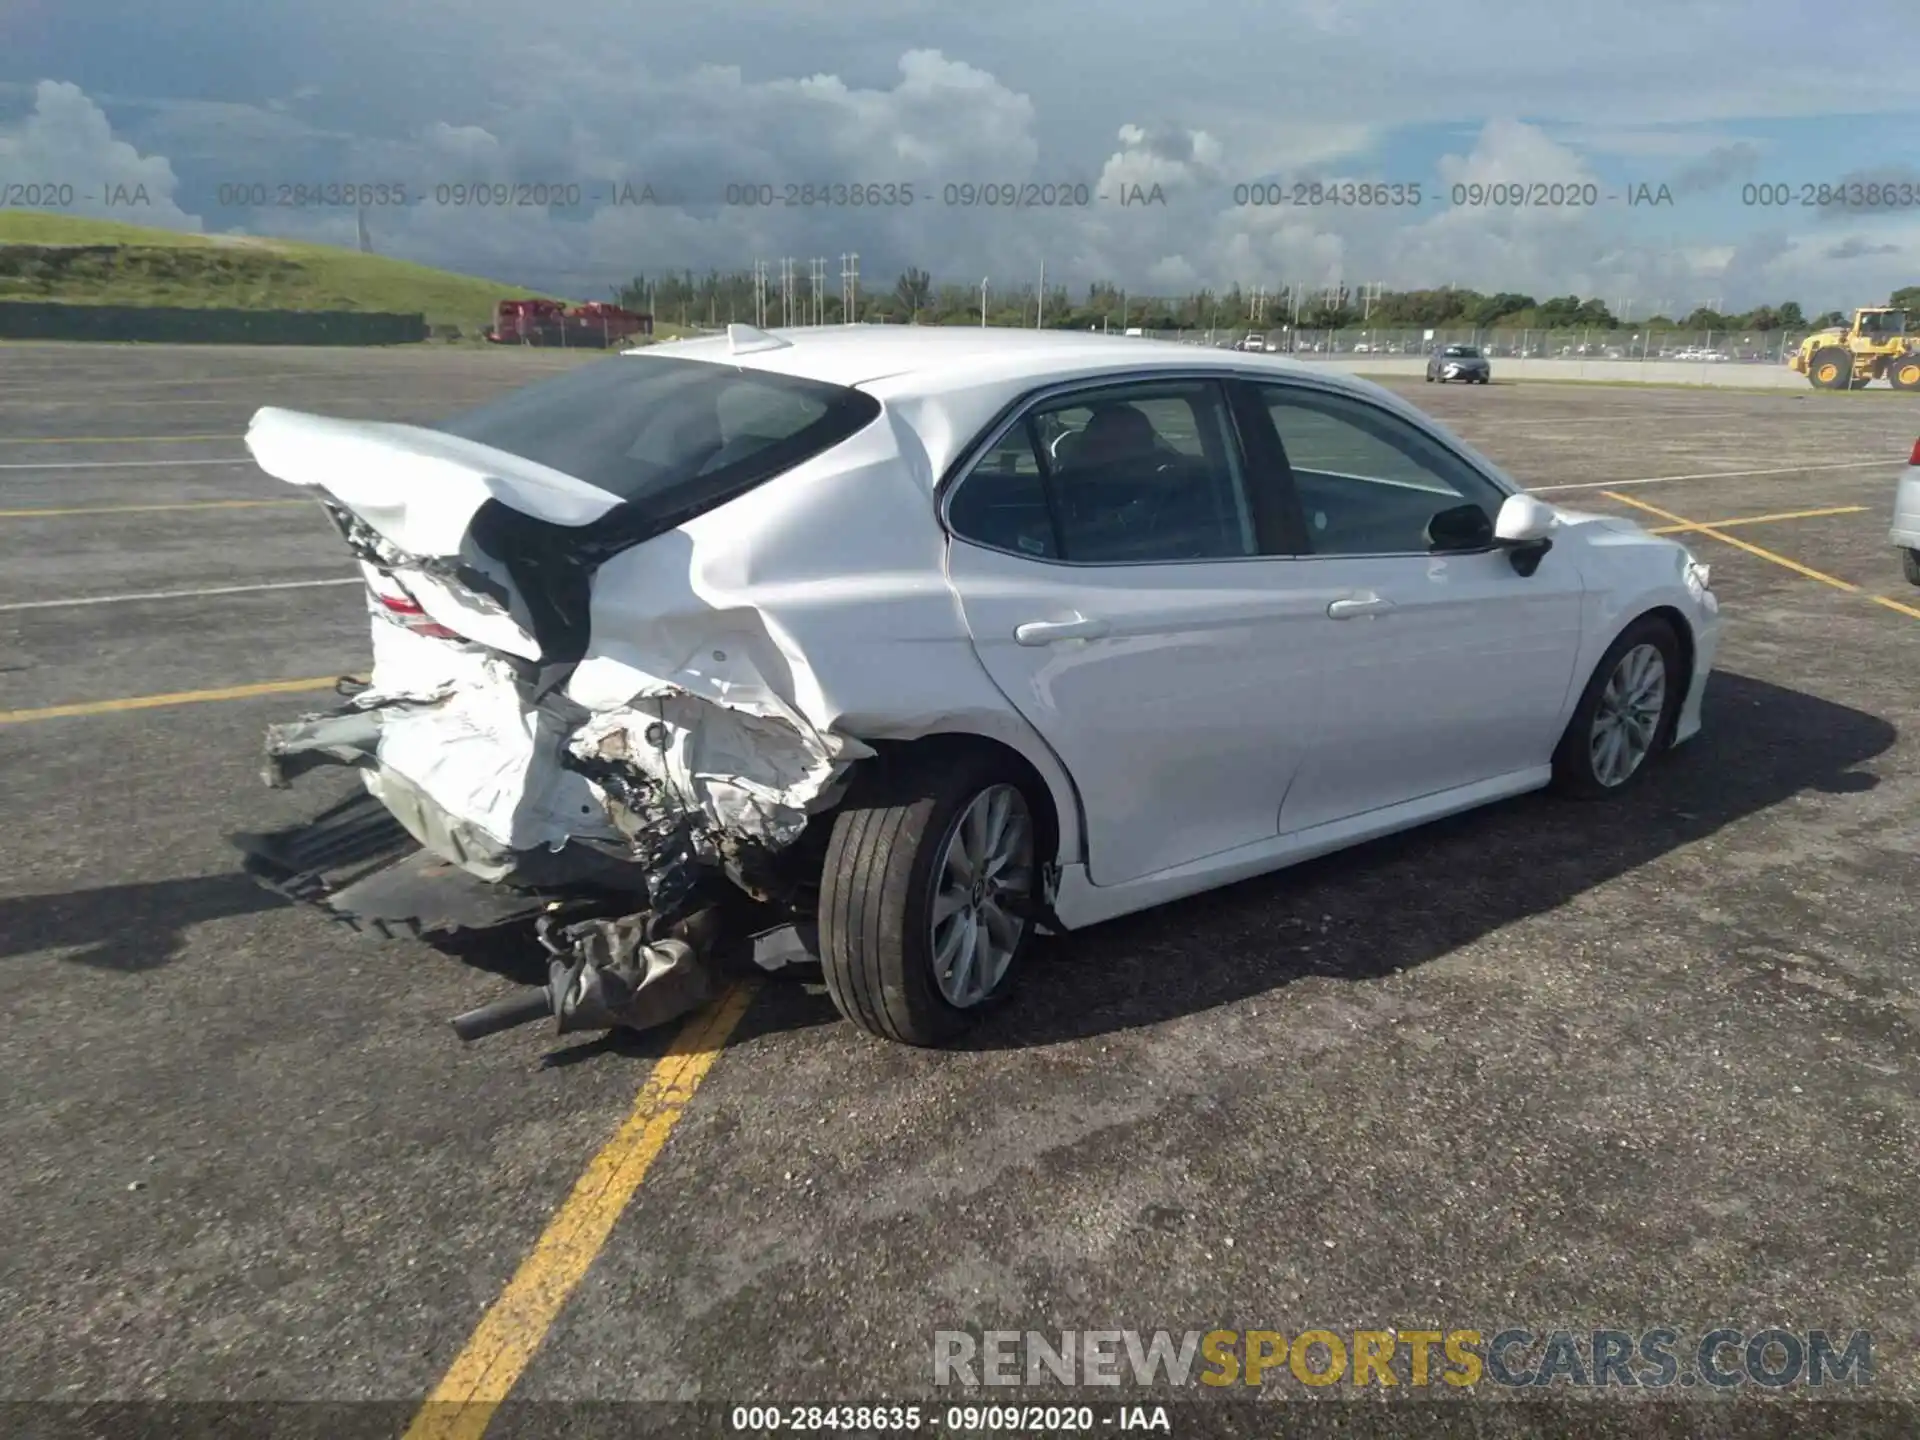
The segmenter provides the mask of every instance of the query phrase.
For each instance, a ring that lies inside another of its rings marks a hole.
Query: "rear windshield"
[[[585,365],[439,423],[433,428],[534,461],[604,489],[667,523],[678,523],[821,453],[864,427],[880,413],[879,403],[863,391],[712,362],[643,355],[620,355]]]

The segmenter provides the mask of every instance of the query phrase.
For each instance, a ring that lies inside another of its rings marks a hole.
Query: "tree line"
[[[792,323],[899,323],[981,325],[1029,327],[1124,330],[1277,329],[1290,324],[1310,329],[1390,328],[1481,329],[1673,329],[1689,331],[1799,331],[1847,322],[1847,312],[1829,310],[1810,319],[1798,302],[1788,301],[1735,313],[1699,306],[1683,314],[1618,319],[1603,300],[1569,295],[1544,299],[1513,292],[1484,293],[1452,286],[1365,295],[1350,286],[1303,292],[1296,307],[1286,290],[1204,289],[1174,297],[1131,294],[1108,282],[1091,284],[1078,297],[1066,286],[1049,286],[1042,307],[1037,285],[1002,288],[937,284],[925,270],[908,269],[888,287],[860,288],[850,313],[838,286],[821,296],[818,307],[803,279],[792,298]],[[685,272],[638,276],[613,291],[621,306],[654,314],[660,322],[692,326],[756,323],[779,326],[788,321],[777,278],[769,277],[760,292],[753,272]],[[1887,303],[1920,314],[1920,285],[1896,290]]]

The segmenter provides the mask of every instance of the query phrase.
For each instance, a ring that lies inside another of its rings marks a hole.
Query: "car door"
[[[1531,575],[1521,575],[1493,539],[1493,523],[1507,492],[1437,433],[1362,397],[1301,381],[1257,385],[1257,413],[1271,423],[1306,551],[1294,564],[1298,588],[1323,617],[1312,739],[1285,802],[1279,829],[1289,833],[1550,763],[1579,645],[1583,584],[1569,556],[1549,552]]]
[[[1300,598],[1285,584],[1284,561],[1272,557],[1273,521],[1247,492],[1246,464],[1224,386],[1214,380],[1169,378],[1051,393],[993,434],[945,497],[949,576],[982,663],[1002,692],[1052,747],[1074,778],[1086,819],[1089,880],[1098,885],[1118,884],[1276,836],[1279,805],[1301,759],[1313,696],[1298,680],[1325,625],[1324,606]]]

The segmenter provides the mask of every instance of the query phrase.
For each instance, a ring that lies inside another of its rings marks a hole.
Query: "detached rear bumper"
[[[493,928],[536,916],[561,897],[554,893],[517,889],[481,880],[422,848],[374,794],[352,795],[303,824],[272,832],[235,834],[229,838],[241,854],[244,871],[262,885],[294,903],[312,906],[352,929],[385,938]]]

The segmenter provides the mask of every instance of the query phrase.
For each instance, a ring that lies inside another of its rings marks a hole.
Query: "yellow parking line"
[[[62,508],[31,508],[0,510],[0,519],[58,517],[120,513],[297,506],[312,505],[310,500],[268,499],[264,500],[232,500],[114,505]]]
[[[411,1423],[402,1440],[478,1440],[543,1341],[565,1303],[594,1260],[757,991],[754,981],[735,985],[687,1022],[652,1072],[622,1125],[591,1161],[570,1194]]]
[[[1856,505],[1789,512],[1783,512],[1725,520],[1665,526],[1654,529],[1651,534],[1672,534],[1693,531],[1705,531],[1717,528],[1858,513],[1865,511],[1868,507]]]
[[[0,711],[0,725],[100,715],[180,705],[252,698],[261,696],[307,692],[335,688],[341,676],[274,681],[194,691],[139,696],[21,710]]]
[[[228,431],[217,434],[202,434],[147,436],[14,437],[0,435],[0,445],[65,445],[130,443],[148,444],[198,442],[243,438]]]
[[[1812,580],[1850,594],[1863,594],[1861,587],[1813,569],[1788,558],[1725,533],[1720,526],[1701,524],[1632,497],[1611,491],[1602,491],[1604,497],[1635,508],[1696,532],[1721,541]],[[1920,610],[1885,597],[1865,594],[1873,603],[1920,620]]]

